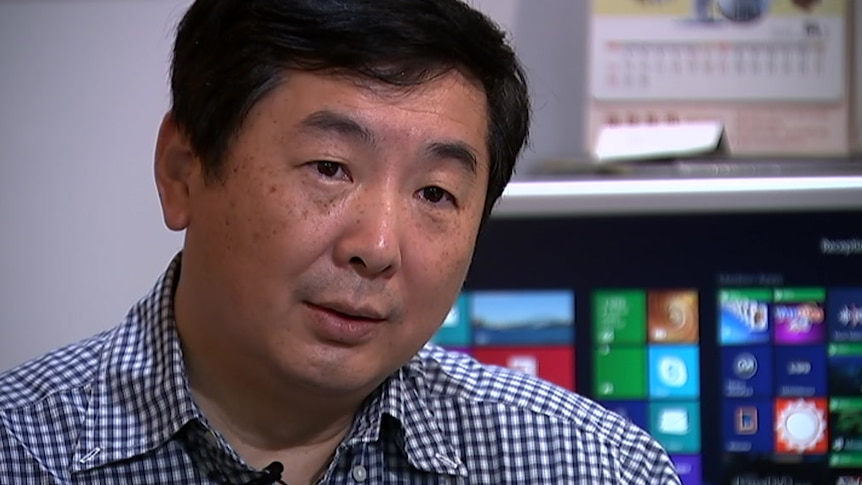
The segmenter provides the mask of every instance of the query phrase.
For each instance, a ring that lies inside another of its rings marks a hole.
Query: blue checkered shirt
[[[368,398],[319,483],[332,485],[389,484],[590,484],[680,484],[667,455],[653,439],[624,419],[579,396],[527,375],[480,364],[470,358],[429,345],[387,380]],[[119,326],[84,341],[53,352],[0,375],[0,483],[18,485],[73,484],[125,485],[142,484],[242,484],[263,474],[245,463],[200,411],[190,392],[173,313],[173,288],[180,270],[177,256],[148,296],[135,305]]]

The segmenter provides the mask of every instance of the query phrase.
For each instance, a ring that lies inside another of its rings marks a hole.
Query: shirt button
[[[364,482],[368,477],[367,471],[365,467],[361,465],[356,465],[352,470],[352,478],[357,482]]]

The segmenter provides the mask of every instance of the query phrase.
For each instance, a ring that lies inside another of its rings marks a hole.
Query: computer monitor
[[[592,398],[642,427],[666,447],[686,484],[782,485],[862,483],[862,210],[822,209],[813,210],[755,211],[664,211],[636,214],[533,214],[529,217],[494,217],[481,234],[474,261],[459,301],[433,340],[444,346],[472,354],[478,360],[531,373]]]

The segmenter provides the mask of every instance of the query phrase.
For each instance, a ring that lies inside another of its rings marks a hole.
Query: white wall
[[[151,169],[153,145],[160,116],[169,105],[167,83],[169,52],[173,29],[189,0],[0,0],[0,371],[58,346],[116,325],[131,305],[147,290],[181,244],[181,237],[166,230],[162,224]],[[583,151],[583,122],[586,58],[586,0],[470,0],[509,30],[531,78],[535,112],[532,144],[522,163],[523,173],[538,159],[579,154]],[[862,2],[857,2],[856,24],[862,24]]]
[[[132,304],[146,291],[181,244],[180,236],[167,231],[162,224],[152,173],[152,154],[158,121],[169,104],[167,81],[171,31],[186,2],[142,0],[0,1],[0,370],[68,342],[72,342],[118,323]]]

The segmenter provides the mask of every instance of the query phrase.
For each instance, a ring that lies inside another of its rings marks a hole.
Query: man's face
[[[226,157],[222,181],[205,183],[198,168],[189,189],[188,220],[181,284],[190,283],[192,304],[198,306],[215,348],[228,349],[263,373],[274,373],[288,382],[325,392],[367,392],[410,358],[436,331],[450,308],[466,276],[481,218],[488,181],[486,98],[482,89],[455,71],[409,91],[370,85],[321,73],[288,72],[285,82],[256,105],[246,120]]]

